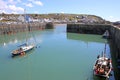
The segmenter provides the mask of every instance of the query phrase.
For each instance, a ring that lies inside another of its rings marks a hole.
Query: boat
[[[102,36],[104,38],[109,39],[110,37],[109,31],[107,29]]]
[[[21,45],[16,49],[11,52],[13,56],[21,55],[25,55],[26,53],[27,52],[33,49],[35,46],[33,43],[28,44],[28,39],[26,39],[26,42],[25,43]],[[25,18],[25,24],[27,22],[26,19],[26,15],[24,16]],[[27,24],[26,27],[27,29]],[[25,36],[27,37],[27,35]]]
[[[111,59],[105,56],[105,51],[103,54],[103,51],[101,56],[99,55],[98,54],[97,60],[96,60],[94,65],[93,68],[93,73],[94,75],[106,78],[109,78],[112,70],[112,64]]]
[[[35,46],[34,44],[27,44],[27,43],[23,45],[18,48],[19,49],[14,50],[11,52],[13,56],[21,55],[25,55],[26,53],[27,52],[33,49]]]

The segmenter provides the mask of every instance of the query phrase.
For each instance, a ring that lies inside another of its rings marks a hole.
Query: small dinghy
[[[110,35],[108,30],[106,30],[103,35],[102,37],[108,39],[110,38]]]

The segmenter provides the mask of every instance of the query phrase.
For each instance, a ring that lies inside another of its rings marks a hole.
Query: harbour
[[[106,42],[106,39],[103,39],[102,36],[103,35],[84,34],[76,33],[66,33],[66,29],[67,25],[62,25],[64,24],[60,25],[56,25],[55,24],[54,29],[48,29],[37,31],[33,31],[29,32],[28,38],[29,38],[31,42],[35,42],[36,43],[38,47],[37,47],[23,56],[20,56],[12,58],[10,52],[14,49],[20,44],[25,41],[26,36],[24,35],[26,32],[19,33],[11,35],[1,35],[0,42],[0,52],[1,50],[0,57],[0,62],[1,66],[0,69],[1,73],[0,78],[2,80],[34,80],[38,79],[45,80],[104,80],[104,79],[97,77],[93,75],[93,66],[98,55],[102,53],[100,52],[104,50],[104,46]],[[109,57],[111,57],[111,53],[112,54],[109,42],[108,42],[106,46],[107,47],[106,54]],[[109,80],[115,80],[114,74],[114,70],[112,73],[112,75]],[[34,34],[34,38],[33,36]]]
[[[120,1],[116,0],[112,1],[112,0],[108,1],[102,0],[98,1],[84,0],[85,1],[79,0],[61,0],[57,1],[41,0],[0,0],[0,52],[0,80],[120,80],[120,40],[120,24],[119,5]],[[63,6],[57,6],[61,4]]]

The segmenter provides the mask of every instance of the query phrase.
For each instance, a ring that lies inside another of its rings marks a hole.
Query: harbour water
[[[50,29],[42,31],[37,31],[29,32],[29,35],[28,32],[19,33],[11,35],[1,35],[0,38],[0,80],[104,80],[104,79],[94,76],[93,75],[93,66],[95,61],[97,57],[97,55],[101,54],[104,49],[105,45],[106,39],[102,39],[102,36],[100,35],[79,34],[75,33],[66,33],[66,25],[55,25],[54,29]],[[30,42],[34,42],[37,46],[36,48],[26,54],[27,55],[15,57],[13,58],[11,54],[11,51],[17,48],[18,45],[25,42],[26,38],[26,36],[29,41]],[[106,55],[110,57],[111,52],[110,51],[109,44],[107,44]],[[115,80],[114,78],[114,74],[112,73],[113,74],[110,78],[110,80]]]

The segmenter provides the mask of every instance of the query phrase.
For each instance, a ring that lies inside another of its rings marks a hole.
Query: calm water
[[[28,36],[27,34],[27,39],[29,39],[29,42],[35,42],[33,43],[37,44],[37,48],[34,49],[24,56],[20,56],[12,58],[10,52],[14,49],[16,49],[18,45],[25,42],[26,34],[28,33],[20,33],[12,35],[5,35],[0,36],[0,80],[101,80],[103,79],[93,76],[92,69],[97,55],[102,53],[101,52],[104,50],[105,41],[107,40],[101,38],[101,36],[99,35],[92,35],[80,34],[70,33],[66,33],[66,25],[57,25],[56,24],[55,29],[40,31],[38,31],[30,32]],[[107,44],[107,56],[110,56],[110,53],[109,44]],[[110,80],[114,80],[114,76],[113,75],[110,79]]]

